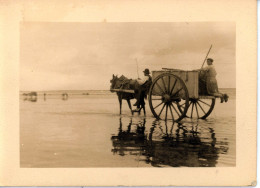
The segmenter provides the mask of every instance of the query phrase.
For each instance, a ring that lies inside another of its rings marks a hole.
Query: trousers
[[[135,91],[137,102],[136,100],[137,108],[141,108],[139,107],[145,105],[145,101],[144,100],[146,92],[146,89],[141,86],[139,86]]]

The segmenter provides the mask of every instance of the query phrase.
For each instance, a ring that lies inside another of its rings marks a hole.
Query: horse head
[[[116,88],[118,79],[118,77],[113,74],[112,76],[113,76],[111,80],[110,81],[111,84],[110,89],[112,89]]]

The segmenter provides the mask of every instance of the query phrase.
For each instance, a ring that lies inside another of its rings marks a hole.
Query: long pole
[[[212,45],[211,45],[207,54],[205,58],[201,67],[201,69],[202,69],[207,58],[210,51],[212,47]]]
[[[137,70],[137,74],[139,79],[138,65],[138,62],[136,57],[135,61],[136,59]]]

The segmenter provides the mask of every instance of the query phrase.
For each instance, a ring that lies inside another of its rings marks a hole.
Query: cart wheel
[[[215,104],[215,98],[211,98],[213,99],[190,99],[189,102],[189,107],[186,113],[186,117],[190,118],[205,119],[210,115],[214,108]],[[178,103],[178,108],[181,112],[185,110],[184,106],[186,106],[182,103]]]
[[[175,122],[179,121],[185,117],[186,112],[188,109],[189,101],[189,97],[187,88],[185,84],[182,79],[177,76],[170,73],[164,73],[155,78],[155,79],[152,84],[149,91],[149,105],[151,110],[153,114],[157,119],[170,120],[174,121]],[[178,102],[182,102],[182,111],[178,110]]]

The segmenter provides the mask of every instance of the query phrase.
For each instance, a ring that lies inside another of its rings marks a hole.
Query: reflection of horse
[[[139,151],[138,147],[142,147],[144,144],[144,133],[146,120],[144,118],[143,122],[139,122],[139,124],[136,124],[136,128],[135,132],[131,132],[132,124],[132,119],[130,119],[130,121],[127,127],[127,129],[125,132],[122,128],[122,125],[123,127],[121,116],[119,119],[119,128],[118,135],[116,136],[112,136],[111,139],[113,142],[114,149],[112,149],[112,152],[115,153],[119,152],[119,155],[124,156],[126,151],[128,151],[132,153],[137,152]]]
[[[126,131],[122,131],[122,122],[120,117],[119,131],[117,136],[112,136],[111,141],[112,139],[113,146],[112,153],[123,156],[127,154],[134,155],[141,155],[146,158],[138,158],[138,161],[143,161],[146,163],[156,167],[165,166],[172,166],[176,167],[185,166],[194,167],[205,166],[210,167],[216,166],[219,153],[227,153],[228,147],[223,146],[219,148],[215,147],[216,141],[215,133],[211,127],[209,130],[210,136],[207,142],[203,142],[197,129],[197,125],[191,125],[193,130],[188,130],[186,126],[180,123],[168,125],[166,121],[164,126],[161,125],[162,121],[154,121],[148,133],[145,133],[145,118],[143,123],[133,124],[131,119]],[[131,126],[136,125],[136,129],[131,131]]]
[[[111,81],[110,79],[111,87],[110,85],[110,90],[113,89],[121,89],[134,90],[138,87],[137,83],[138,84],[136,80],[129,79],[124,76],[123,75],[119,78],[113,74],[113,77]],[[135,94],[131,93],[123,92],[116,91],[118,98],[120,106],[120,113],[121,115],[122,101],[123,99],[126,100],[130,109],[132,114],[134,114],[133,113],[130,100],[135,98],[136,97]],[[145,114],[145,109],[144,104],[141,104],[141,107],[144,111]]]

